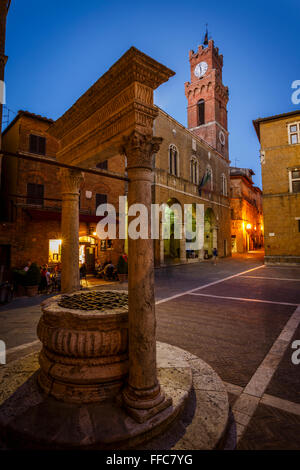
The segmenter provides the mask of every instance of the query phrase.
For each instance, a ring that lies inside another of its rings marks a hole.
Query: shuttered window
[[[97,207],[102,204],[106,204],[107,202],[107,194],[96,194],[96,209],[97,211]]]
[[[106,160],[104,161],[99,163],[95,166],[99,169],[102,169],[107,170],[108,168],[108,161]]]
[[[27,203],[30,204],[38,205],[42,206],[44,201],[44,185],[41,184],[29,183],[27,185]]]
[[[205,104],[204,100],[200,100],[198,103],[198,124],[199,126],[205,123]]]
[[[46,153],[46,138],[32,134],[31,134],[29,138],[29,152],[32,153],[36,154],[45,155]]]

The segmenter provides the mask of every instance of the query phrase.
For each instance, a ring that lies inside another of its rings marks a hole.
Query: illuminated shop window
[[[54,262],[53,263],[61,262],[61,252],[62,240],[58,239],[50,239],[49,242],[49,261],[50,263]]]

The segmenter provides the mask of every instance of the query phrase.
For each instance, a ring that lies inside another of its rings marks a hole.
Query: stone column
[[[148,225],[149,235],[148,239],[128,239],[128,259],[129,277],[128,281],[129,325],[129,375],[128,382],[123,392],[124,403],[129,414],[138,422],[143,422],[164,409],[171,405],[171,400],[165,397],[158,382],[156,364],[156,326],[154,288],[154,267],[153,244],[151,237],[151,208],[152,198],[151,185],[153,180],[152,155],[159,150],[162,139],[151,135],[147,136],[134,131],[129,137],[125,137],[120,151],[127,156],[129,181],[128,192],[128,206],[137,203],[144,204],[148,211]]]
[[[182,224],[181,229],[182,238],[180,240],[180,261],[183,263],[187,262],[186,261],[186,240],[184,224]]]
[[[70,170],[62,168],[60,171],[61,186],[62,202],[62,216],[61,220],[62,242],[62,271],[61,280],[62,292],[71,292],[80,289],[79,268],[79,188],[83,178],[83,174],[81,172],[74,170]]]
[[[162,220],[160,217],[160,228],[159,232],[160,236],[159,240],[159,244],[160,262],[160,266],[163,266],[164,264],[164,237],[163,239],[164,231],[164,225]]]
[[[218,231],[217,227],[213,227],[213,239],[212,237],[213,243],[213,248],[218,248]]]

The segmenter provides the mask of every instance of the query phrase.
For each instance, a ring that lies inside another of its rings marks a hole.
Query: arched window
[[[175,176],[179,176],[179,159],[177,147],[175,145],[171,144],[169,147],[169,173],[175,175]]]
[[[208,165],[206,170],[207,180],[208,184],[207,182],[207,186],[212,192],[213,188],[213,173],[212,169],[210,165]]]
[[[203,99],[202,99],[200,100],[199,100],[197,105],[198,109],[198,124],[199,126],[205,123],[205,103]]]
[[[198,162],[196,158],[194,157],[192,157],[190,163],[190,179],[192,183],[197,184],[198,184],[199,174]]]
[[[227,180],[225,174],[222,174],[221,177],[221,193],[222,195],[227,196]]]

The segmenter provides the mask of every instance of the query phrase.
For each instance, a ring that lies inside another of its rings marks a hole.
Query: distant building
[[[250,169],[244,168],[230,167],[230,196],[231,218],[231,231],[232,253],[243,253],[252,250],[260,249],[263,245],[263,224],[262,201],[262,194],[261,189],[253,185],[252,176],[255,173]]]
[[[260,153],[261,159],[265,237],[265,262],[269,264],[300,264],[300,258],[300,110],[259,119],[253,122],[261,147]]]

